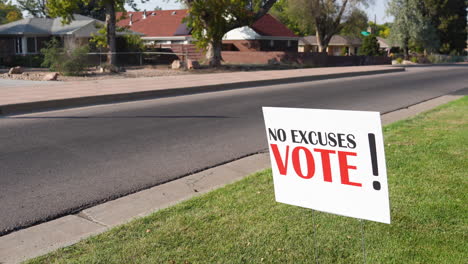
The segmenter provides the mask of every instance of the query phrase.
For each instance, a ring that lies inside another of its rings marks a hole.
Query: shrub
[[[3,60],[3,64],[6,66],[11,67],[19,66],[26,67],[41,67],[41,65],[44,59],[42,55],[43,54],[29,54],[25,55],[16,55],[7,57]]]
[[[371,35],[364,38],[361,48],[359,50],[360,55],[371,56],[379,56],[380,54],[380,46],[377,39],[375,35]]]
[[[346,47],[342,47],[340,54],[342,56],[346,56],[348,53],[348,49]]]
[[[403,62],[403,58],[399,57],[396,59],[396,61],[398,64],[402,64]]]
[[[447,63],[462,62],[467,60],[467,57],[454,55],[448,55],[436,54],[432,54],[427,57],[430,62],[434,64],[443,63]]]
[[[57,71],[66,76],[71,75],[80,75],[85,72],[87,67],[86,56],[89,50],[87,46],[79,47],[69,51],[65,51],[60,45],[59,41],[57,39],[53,39],[47,44],[46,48],[42,49],[41,52],[44,56],[44,60],[42,64],[43,67],[48,67],[52,71]]]
[[[412,57],[411,56],[410,61],[414,63],[418,63],[418,57]]]

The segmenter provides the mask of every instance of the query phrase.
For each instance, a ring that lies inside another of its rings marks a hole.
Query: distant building
[[[338,35],[334,35],[331,39],[329,43],[328,47],[326,51],[329,55],[338,56],[343,55],[343,50],[346,55],[357,55],[358,51],[362,44],[362,40],[356,37],[351,37]],[[312,35],[313,36],[307,36],[300,39],[299,44],[299,52],[318,52],[318,46],[317,37]]]
[[[35,54],[39,53],[41,48],[45,47],[45,43],[53,37],[59,37],[63,42],[66,47],[70,48],[87,43],[92,33],[97,33],[97,23],[104,23],[94,19],[80,15],[74,15],[75,19],[69,24],[63,25],[60,18],[50,19],[52,18],[27,18],[6,24],[0,26],[0,57],[4,57],[14,55],[20,55]]]
[[[8,57],[19,55],[27,55],[38,54],[42,48],[46,47],[47,42],[54,37],[58,38],[66,49],[72,49],[79,46],[88,44],[90,38],[97,33],[100,27],[104,25],[104,22],[85,16],[76,14],[70,24],[62,24],[61,18],[27,18],[6,24],[0,26],[0,62]],[[117,32],[117,35],[134,34],[140,34],[136,32],[126,31],[122,32]]]

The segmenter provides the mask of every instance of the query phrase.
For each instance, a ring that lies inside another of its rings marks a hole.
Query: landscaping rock
[[[105,64],[103,65],[98,67],[98,72],[102,73],[107,72],[113,73],[117,73],[121,72],[120,68],[114,65],[110,64]]]
[[[200,67],[200,65],[198,61],[189,59],[187,61],[187,68],[191,70],[192,69],[199,69]]]
[[[172,63],[171,68],[174,69],[180,69],[184,68],[184,63],[182,61],[178,60],[174,60]]]
[[[9,72],[7,73],[12,74],[22,74],[24,72],[22,67],[18,66],[16,67],[10,68]]]
[[[45,75],[43,79],[43,81],[56,81],[59,74],[55,72],[54,73],[50,73]]]
[[[268,65],[280,65],[280,62],[275,58],[270,59],[268,61]]]

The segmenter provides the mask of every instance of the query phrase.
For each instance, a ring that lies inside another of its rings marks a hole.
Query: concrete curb
[[[330,79],[351,77],[371,75],[387,73],[402,72],[406,69],[402,67],[391,68],[369,71],[363,71],[331,74],[272,79],[270,80],[246,81],[241,81],[233,83],[199,86],[195,86],[184,88],[179,88],[126,93],[103,95],[79,97],[46,101],[42,101],[4,105],[0,105],[0,115],[9,115],[48,110],[87,106],[99,104],[104,104],[138,100],[193,94],[238,89],[243,89],[252,87],[291,83],[295,83]]]
[[[16,263],[39,256],[60,248],[71,245],[87,237],[99,234],[109,229],[128,222],[137,218],[145,216],[162,209],[241,179],[250,174],[271,167],[268,153],[256,154],[170,182],[83,210],[75,215],[69,215],[38,225],[8,234],[0,238],[0,264]],[[382,123],[387,124],[410,117],[438,106],[457,99],[463,97],[464,93],[458,95],[447,95],[439,97],[402,109],[387,113],[382,115]]]

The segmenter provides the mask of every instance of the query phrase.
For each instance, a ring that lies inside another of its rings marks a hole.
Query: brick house
[[[126,27],[134,31],[140,32],[144,34],[142,38],[148,46],[164,48],[176,44],[188,45],[193,44],[194,40],[191,35],[190,30],[184,23],[183,20],[187,15],[188,10],[162,10],[158,11],[128,12],[125,18],[120,20],[117,24],[121,27]],[[297,52],[299,38],[290,30],[284,25],[272,16],[268,14],[257,21],[250,27],[246,26],[229,31],[223,38],[223,50],[228,51],[290,51]],[[122,13],[118,13],[117,17],[122,17]]]

